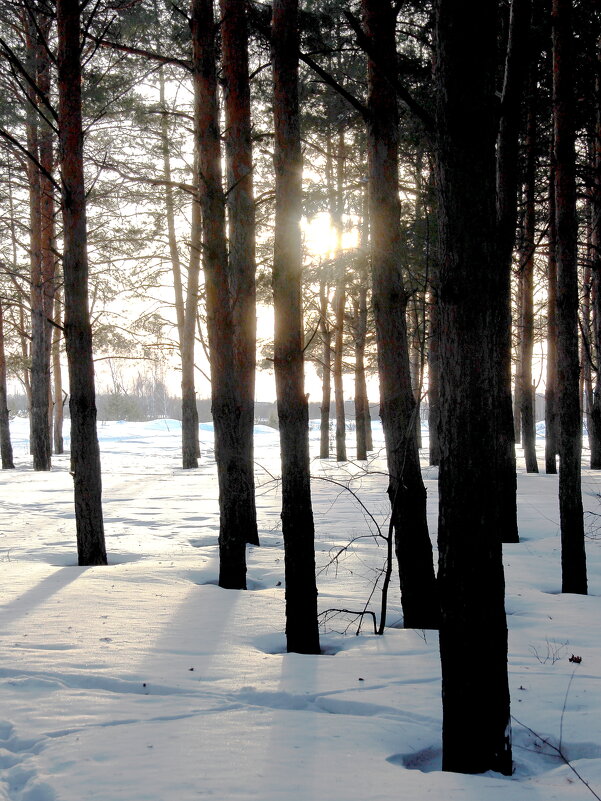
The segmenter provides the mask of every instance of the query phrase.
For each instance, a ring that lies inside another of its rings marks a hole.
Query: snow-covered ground
[[[440,772],[440,675],[436,632],[403,630],[396,581],[393,587],[386,634],[376,637],[367,618],[360,635],[350,615],[327,616],[322,637],[323,656],[284,654],[283,550],[279,518],[278,433],[258,426],[256,437],[259,524],[262,547],[249,549],[249,592],[224,591],[217,587],[217,491],[210,425],[200,431],[205,452],[199,470],[179,469],[179,423],[163,420],[145,424],[109,423],[99,425],[103,461],[105,518],[110,567],[77,568],[69,457],[54,457],[52,473],[33,473],[27,451],[27,420],[14,420],[13,432],[17,469],[0,475],[0,556],[2,579],[0,622],[0,801],[191,801],[197,799],[272,801],[425,801],[566,801],[592,798],[591,791],[551,748],[559,744],[575,770],[601,795],[601,539],[588,539],[590,596],[560,595],[560,555],[556,476],[519,474],[520,544],[505,546],[515,773],[510,779],[491,774],[474,777]],[[366,473],[361,466],[312,462],[320,609],[362,610],[384,563],[384,546],[373,538],[376,523],[385,526],[387,505],[383,460],[374,459]],[[588,510],[600,512],[601,473],[583,471],[584,500]],[[425,468],[432,532],[435,541],[436,470]],[[475,629],[465,669],[483,671]],[[349,483],[374,520],[346,489],[323,478]],[[379,612],[379,593],[376,589],[369,608]],[[475,730],[466,738],[465,747],[480,734]],[[580,665],[569,662],[572,653],[582,658]],[[311,432],[314,453],[319,433]],[[353,539],[351,547],[332,560]]]

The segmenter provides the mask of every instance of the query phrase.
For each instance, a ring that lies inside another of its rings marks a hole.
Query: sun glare
[[[325,259],[333,257],[337,247],[337,234],[331,223],[329,212],[322,212],[309,219],[303,218],[301,225],[304,238],[304,242],[307,253],[310,257]],[[353,224],[349,225],[348,218],[345,222],[342,238],[342,250],[348,250],[358,246],[358,230]]]

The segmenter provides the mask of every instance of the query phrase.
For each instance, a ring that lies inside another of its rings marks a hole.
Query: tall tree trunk
[[[44,286],[42,264],[42,191],[41,172],[38,166],[30,159],[27,166],[29,187],[30,217],[31,311],[31,388],[30,445],[34,470],[45,471],[51,468],[51,452],[48,425],[49,368],[45,358],[47,329],[44,311]],[[28,53],[28,73],[36,83],[42,70],[43,45],[40,39],[41,34],[33,15],[26,15],[26,33]],[[33,158],[40,163],[40,123],[38,113],[38,97],[35,89],[29,88],[27,110],[27,148]]]
[[[198,459],[200,455],[199,434],[199,421],[195,385],[195,331],[198,308],[199,284],[201,257],[202,217],[200,199],[195,194],[192,203],[190,238],[190,250],[186,291],[180,346],[182,373],[181,380],[182,402],[182,462],[184,470],[198,467]]]
[[[182,395],[182,469],[193,469],[198,467],[198,458],[200,454],[194,368],[195,323],[197,306],[193,301],[198,294],[198,286],[200,262],[199,248],[201,220],[198,197],[192,200],[191,244],[189,263],[193,274],[188,274],[188,289],[186,299],[184,295],[181,261],[178,247],[175,220],[175,204],[173,195],[168,116],[165,94],[165,81],[162,67],[159,71],[159,100],[161,108],[161,127],[160,131],[163,166],[163,176],[165,183],[165,215],[174,288],[176,317],[180,355],[182,367],[181,387]],[[192,320],[186,320],[186,305],[190,306]]]
[[[50,465],[50,454],[52,450],[52,402],[51,373],[53,329],[52,322],[54,311],[55,280],[56,268],[55,214],[56,208],[54,187],[52,178],[55,166],[54,151],[54,134],[49,124],[45,120],[40,123],[38,138],[41,170],[40,175],[41,274],[42,284],[43,342],[43,373],[48,395],[46,406],[47,421],[48,465]],[[51,67],[50,58],[47,48],[52,22],[51,16],[43,16],[40,20],[40,53],[38,69],[38,85],[42,94],[47,97],[51,97]]]
[[[275,316],[274,357],[282,465],[282,525],[285,553],[287,651],[319,654],[314,544],[314,525],[311,500],[308,429],[308,402],[304,391],[301,280],[302,268],[300,223],[302,212],[302,165],[298,87],[298,0],[273,0],[272,53],[274,96],[273,100],[275,140],[274,162],[276,195],[273,282]]]
[[[525,206],[520,270],[521,310],[520,327],[521,331],[520,376],[520,411],[522,438],[527,473],[538,473],[536,453],[535,409],[535,391],[532,379],[532,361],[534,338],[534,258],[536,246],[535,237],[535,226],[536,130],[536,75],[532,66],[529,84],[529,104],[526,139],[526,163],[524,196]]]
[[[358,283],[357,296],[355,300],[353,327],[355,358],[355,410],[356,432],[356,459],[361,460],[367,459],[368,445],[368,431],[371,435],[371,429],[369,417],[369,404],[367,392],[365,364],[365,351],[367,331],[367,298],[369,274],[369,227],[368,194],[364,191],[362,215],[361,238],[359,249],[357,270],[358,276]]]
[[[497,239],[500,257],[499,267],[495,272],[499,302],[497,308],[499,316],[496,326],[498,371],[496,385],[494,390],[497,408],[495,412],[497,451],[494,469],[498,476],[494,502],[497,508],[497,525],[502,542],[519,542],[516,498],[517,488],[515,446],[511,392],[511,267],[517,216],[518,158],[521,101],[530,45],[528,38],[531,15],[531,0],[512,0],[511,6],[501,106],[502,110],[497,138],[496,183],[497,211]]]
[[[590,190],[587,194],[586,211],[586,254],[583,272],[581,309],[582,317],[582,328],[580,340],[580,349],[579,360],[581,365],[579,394],[581,406],[581,418],[586,421],[586,427],[590,448],[591,434],[591,413],[593,402],[592,367],[591,363],[592,347],[592,326],[591,311],[593,247],[592,242],[592,206]]]
[[[74,494],[78,552],[79,565],[107,564],[102,511],[101,462],[97,435],[92,336],[88,303],[88,269],[86,207],[83,162],[83,140],[81,98],[80,6],[78,0],[57,0],[59,124],[60,135],[63,231],[64,247],[63,258],[65,311],[64,330],[69,370],[71,426],[71,461],[74,480]]]
[[[20,305],[19,314],[19,330],[21,349],[21,356],[23,364],[27,365],[30,360],[29,338],[27,334],[27,327],[25,317],[24,307]],[[31,411],[32,404],[31,389],[31,371],[25,366],[23,370],[22,380],[26,395],[28,407]]]
[[[559,497],[562,552],[562,592],[587,594],[587,583],[581,484],[581,454],[582,424],[579,396],[578,313],[577,236],[575,165],[573,34],[571,0],[553,0],[552,9],[553,53],[553,118],[556,173],[555,178],[555,194],[557,233],[557,308],[558,342],[557,353],[558,375],[559,453],[560,458],[559,481]]]
[[[547,278],[547,360],[545,398],[545,469],[547,474],[557,474],[556,457],[558,453],[558,443],[559,439],[557,405],[557,339],[558,335],[557,326],[557,227],[556,223],[554,146],[552,146],[549,182],[549,222],[548,245]]]
[[[170,150],[170,137],[167,106],[165,92],[165,79],[162,65],[158,70],[159,82],[159,100],[161,119],[160,137],[163,166],[163,177],[165,184],[165,220],[167,227],[167,234],[174,286],[176,320],[180,345],[180,349],[183,336],[185,309],[181,263],[177,240],[175,221],[175,205],[173,192]]]
[[[502,549],[495,498],[504,474],[489,467],[499,465],[499,451],[505,449],[505,441],[498,442],[495,418],[499,396],[497,328],[506,296],[499,294],[497,275],[507,267],[496,246],[495,175],[496,98],[494,86],[497,6],[493,0],[470,0],[459,5],[452,0],[435,0],[435,50],[437,106],[437,167],[440,231],[440,414],[441,454],[439,478],[439,582],[442,612],[440,636],[443,714],[443,770],[471,773],[493,770],[509,775],[512,769],[510,709],[507,670],[507,627],[505,618]],[[473,647],[475,630],[479,632],[478,653],[487,670],[466,670],[465,657]],[[466,739],[466,731],[478,732],[476,737]]]
[[[328,320],[328,285],[324,270],[320,277],[320,315],[319,326],[322,342],[322,401],[320,411],[320,459],[327,459],[330,455],[330,420],[331,398],[331,359],[332,351],[331,342],[332,338]]]
[[[356,434],[356,459],[361,460],[367,460],[367,453],[366,418],[368,402],[365,369],[365,329],[363,325],[363,310],[365,303],[365,291],[363,287],[359,291],[360,295],[356,304],[355,313],[357,320],[356,326],[358,330],[358,334],[355,339],[355,365],[354,369],[355,387],[355,395],[354,399]]]
[[[522,327],[523,305],[523,293],[521,269],[520,269],[517,276],[516,299],[514,319],[515,321],[514,326],[516,339],[515,358],[515,376],[513,402],[513,420],[515,445],[521,445],[522,441],[522,422],[521,417],[522,395],[522,384],[521,377],[523,369],[522,362]]]
[[[439,465],[440,459],[439,425],[440,415],[440,361],[439,350],[440,336],[438,328],[439,308],[438,294],[436,289],[437,279],[433,274],[429,299],[429,321],[428,356],[428,418],[429,440],[429,464],[433,466]]]
[[[590,465],[592,469],[601,469],[601,307],[601,52],[598,60],[599,68],[595,85],[596,113],[592,160],[594,180],[591,189],[591,255],[593,335],[596,364],[595,386],[590,417],[589,441],[591,450],[591,458]]]
[[[368,452],[372,452],[374,450],[373,439],[373,434],[371,424],[371,415],[369,402],[367,400],[367,394],[366,396],[365,418],[366,432],[366,447]]]
[[[62,372],[60,356],[61,330],[61,306],[60,293],[56,290],[54,300],[54,311],[53,318],[56,324],[53,330],[52,353],[52,369],[54,381],[53,437],[54,443],[54,453],[61,456],[64,452],[63,430],[64,414],[64,405],[62,379]]]
[[[347,457],[346,448],[346,426],[343,387],[344,316],[346,296],[343,260],[339,256],[337,268],[338,273],[334,298],[335,325],[334,348],[334,364],[333,371],[336,417],[336,430],[335,434],[336,450],[336,458],[338,462],[346,461]]]
[[[415,432],[416,405],[411,384],[406,321],[407,298],[401,273],[402,254],[398,178],[398,112],[396,96],[380,66],[368,59],[368,175],[372,286],[378,353],[381,410],[390,479],[388,491],[395,534],[395,549],[399,567],[404,625],[409,628],[437,628],[439,619],[438,595],[426,515],[426,493],[421,474]],[[378,52],[388,74],[394,75],[396,60],[394,15],[390,2],[363,0],[362,5],[364,27],[374,52]]]
[[[21,349],[21,358],[24,366],[22,372],[22,378],[27,400],[28,409],[31,410],[31,399],[30,372],[27,366],[29,359],[28,340],[26,332],[25,316],[23,304],[19,304],[19,325],[18,330]],[[12,264],[17,266],[19,244],[16,229],[16,216],[14,204],[13,185],[14,187],[13,174],[10,162],[7,166],[7,194],[9,217],[10,239],[10,243],[12,258]]]
[[[342,249],[343,221],[343,190],[345,162],[345,150],[344,129],[343,122],[338,122],[336,158],[336,184],[334,196],[334,204],[331,210],[332,221],[335,233],[336,243],[334,259],[336,270],[336,285],[333,305],[335,318],[334,353],[334,367],[333,371],[336,418],[336,430],[335,434],[336,448],[336,458],[338,462],[346,461],[347,457],[346,448],[346,427],[343,382],[344,331],[346,298],[346,285],[345,262]]]
[[[421,292],[416,292],[413,296],[411,306],[412,327],[410,365],[411,381],[416,405],[415,418],[415,433],[418,450],[422,448],[421,421],[420,407],[421,405],[421,391],[423,380],[422,376],[423,370],[423,344],[420,332],[420,317],[418,309],[418,301],[423,301],[423,296]]]
[[[203,254],[211,379],[212,409],[219,488],[220,522],[219,544],[220,560],[219,586],[231,589],[246,589],[246,544],[248,537],[238,495],[247,478],[241,467],[240,408],[235,361],[232,304],[225,230],[225,197],[222,182],[216,63],[216,41],[217,27],[214,20],[212,0],[192,0],[191,17],[195,94],[195,129],[202,210]]]
[[[0,300],[0,456],[2,469],[14,469],[13,453],[10,435],[9,419],[9,415],[7,403],[7,374],[4,341],[4,329],[3,308]]]
[[[229,261],[230,283],[233,302],[234,349],[239,396],[240,480],[239,494],[240,516],[247,516],[243,524],[249,544],[259,545],[256,515],[254,471],[254,436],[255,367],[256,361],[255,211],[252,172],[251,116],[246,5],[238,0],[220,0],[222,19],[221,29],[225,86],[226,148],[228,172]]]
[[[355,301],[353,328],[354,336],[354,351],[355,363],[354,370],[355,396],[354,400],[356,432],[356,459],[361,460],[367,460],[368,397],[367,392],[365,366],[365,346],[367,327],[367,285],[362,281],[358,289],[358,296]]]

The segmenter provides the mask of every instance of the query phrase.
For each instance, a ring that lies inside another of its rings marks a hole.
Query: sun
[[[304,244],[306,252],[309,257],[322,259],[333,258],[339,246],[337,232],[331,222],[330,214],[326,212],[321,212],[310,218],[302,218],[301,227],[304,239]],[[358,247],[358,231],[354,220],[346,216],[343,221],[343,228],[342,241],[340,245],[343,251]]]

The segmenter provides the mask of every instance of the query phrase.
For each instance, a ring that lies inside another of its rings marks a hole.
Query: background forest
[[[594,3],[553,0],[391,2],[191,0],[190,4],[143,0],[21,0],[0,3],[0,83],[0,443],[3,470],[31,469],[13,456],[8,393],[20,386],[26,398],[32,471],[46,474],[63,454],[66,402],[78,565],[89,568],[108,564],[97,418],[178,418],[181,422],[181,470],[202,470],[200,434],[208,416],[202,399],[210,394],[211,442],[218,492],[218,586],[224,590],[247,590],[247,555],[262,541],[257,512],[256,422],[278,427],[287,653],[319,655],[320,644],[308,396],[321,395],[319,459],[352,472],[375,464],[386,475],[388,520],[380,534],[386,550],[377,634],[385,631],[387,594],[395,566],[405,629],[439,631],[442,683],[442,770],[469,773],[513,773],[503,547],[519,545],[516,444],[522,446],[526,473],[558,474],[562,594],[588,594],[581,464],[584,425],[592,470],[601,469],[601,137],[600,12]],[[437,471],[438,512],[435,568],[423,461]],[[274,375],[275,407],[254,403],[263,371]],[[474,648],[474,631],[484,671],[465,670],[465,657]],[[372,418],[381,418],[381,453],[374,445]],[[337,473],[326,479],[361,499]],[[546,448],[537,453],[537,420]],[[478,733],[466,749],[465,732]]]

